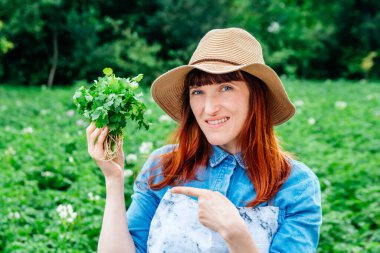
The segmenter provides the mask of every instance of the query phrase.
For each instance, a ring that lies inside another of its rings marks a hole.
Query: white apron
[[[227,245],[222,237],[216,232],[204,226],[199,222],[198,213],[198,205],[197,201],[185,195],[179,194],[172,194],[169,189],[165,194],[160,203],[152,220],[147,245],[147,252],[152,253],[200,253],[229,253]],[[278,223],[279,208],[274,206],[254,207],[238,207],[239,213],[247,225],[254,241],[262,253],[267,253],[274,235],[277,231]]]

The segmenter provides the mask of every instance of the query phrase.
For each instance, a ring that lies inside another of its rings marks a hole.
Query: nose
[[[204,111],[207,115],[215,115],[220,109],[220,104],[217,97],[212,95],[210,95],[206,97]]]

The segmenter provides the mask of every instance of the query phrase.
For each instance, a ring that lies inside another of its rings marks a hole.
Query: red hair
[[[190,107],[189,86],[199,86],[218,83],[236,81],[245,81],[248,85],[250,94],[249,99],[249,106],[250,110],[245,123],[238,137],[238,144],[240,147],[241,155],[245,165],[247,174],[256,191],[256,197],[246,205],[252,207],[269,200],[273,198],[289,175],[292,167],[286,157],[292,157],[291,154],[282,150],[275,135],[272,120],[269,103],[269,92],[267,87],[260,79],[245,72],[241,71],[223,74],[211,74],[195,69],[186,76],[183,94],[182,118],[172,138],[173,143],[178,143],[178,148],[170,152],[162,155],[160,164],[154,169],[162,168],[163,181],[154,184],[154,178],[159,175],[150,176],[149,183],[150,188],[156,190],[161,189],[169,185],[174,186],[179,185],[192,180],[197,180],[196,173],[200,166],[206,166],[212,154],[212,146],[208,141],[197,123]]]

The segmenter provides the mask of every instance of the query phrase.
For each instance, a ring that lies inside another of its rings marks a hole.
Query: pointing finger
[[[190,196],[198,197],[198,198],[208,192],[209,190],[202,189],[198,188],[190,187],[180,186],[176,186],[178,187],[174,187],[171,189],[171,193],[180,194],[182,194]]]

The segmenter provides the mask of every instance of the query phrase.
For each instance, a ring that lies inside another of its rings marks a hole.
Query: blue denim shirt
[[[279,227],[272,241],[270,252],[300,252],[304,253],[315,252],[319,241],[319,231],[322,219],[320,186],[317,176],[304,164],[295,160],[291,160],[292,170],[290,175],[274,198],[274,205],[280,208],[278,223]],[[232,155],[217,146],[213,146],[213,152],[207,167],[199,168],[197,175],[199,181],[194,180],[184,184],[188,186],[218,191],[223,194],[236,206],[243,206],[257,195],[246,173],[240,153]],[[167,145],[153,152],[143,167],[134,184],[134,193],[132,197],[132,202],[127,212],[128,227],[136,247],[136,252],[146,252],[150,224],[160,201],[170,186],[156,191],[149,188],[146,180],[151,176],[150,169],[158,164],[160,155],[171,151],[176,145]],[[268,203],[263,203],[257,206],[264,206]],[[163,178],[157,177],[158,183]],[[161,173],[158,169],[156,173]]]

